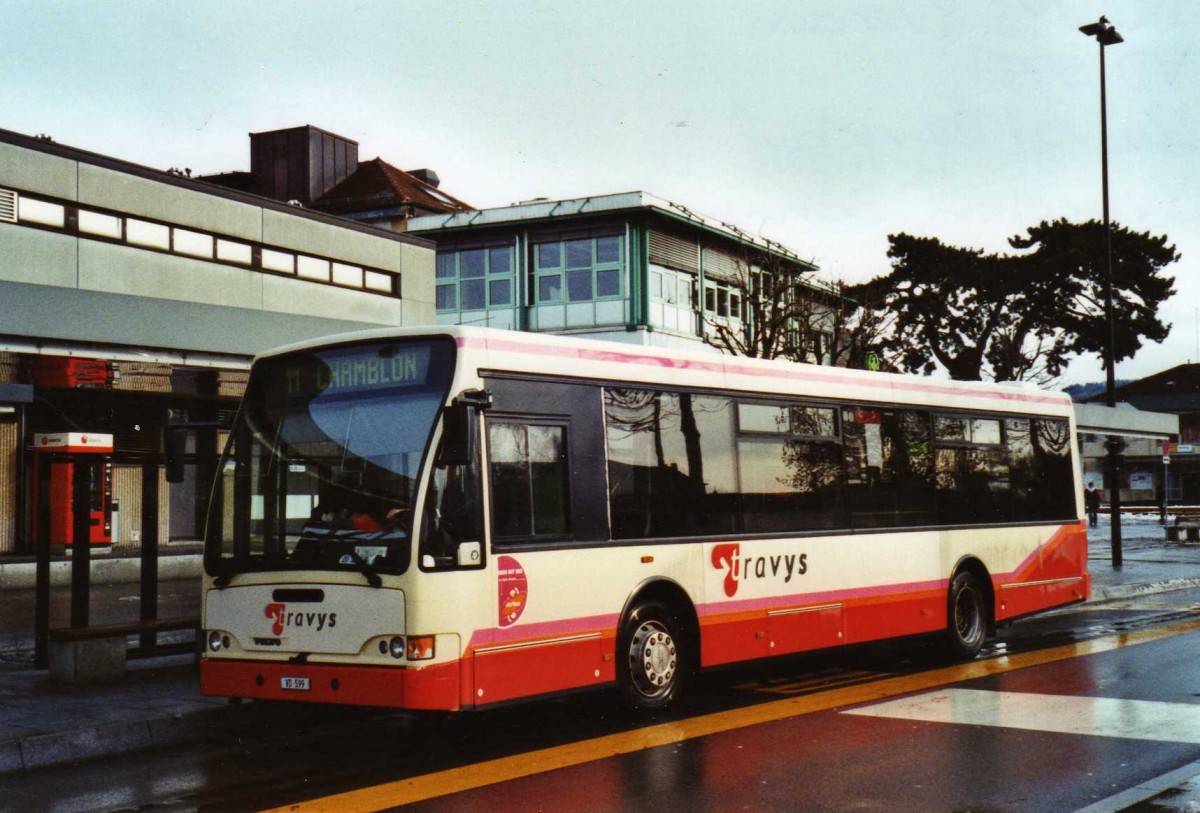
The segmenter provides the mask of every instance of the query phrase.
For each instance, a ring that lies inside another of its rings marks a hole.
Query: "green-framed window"
[[[665,267],[652,265],[650,269],[650,296],[652,300],[669,305],[674,305],[691,311],[695,306],[696,276],[692,273]]]
[[[536,300],[538,304],[569,303],[617,299],[623,295],[623,282],[625,263],[624,237],[620,235],[601,236],[537,241],[533,245],[536,285]]]
[[[438,250],[436,262],[436,308],[439,313],[447,313],[513,307],[516,299],[515,251],[513,245],[494,245]]]
[[[737,288],[727,283],[713,280],[706,280],[704,287],[704,310],[707,317],[737,322],[743,321],[743,307],[742,292]]]

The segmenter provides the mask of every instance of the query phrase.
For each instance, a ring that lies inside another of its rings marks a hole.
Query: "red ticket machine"
[[[33,457],[36,506],[44,498],[49,498],[49,533],[51,546],[69,551],[73,543],[74,516],[72,494],[72,486],[76,465],[72,458],[84,455],[111,456],[113,449],[112,434],[70,432],[34,434]],[[110,547],[112,543],[112,464],[106,460],[102,464],[91,467],[93,480],[90,485],[89,526],[89,541],[93,551]],[[36,492],[38,485],[44,481],[41,475],[43,465],[49,467],[49,494],[44,496]],[[34,511],[35,535],[38,512]]]

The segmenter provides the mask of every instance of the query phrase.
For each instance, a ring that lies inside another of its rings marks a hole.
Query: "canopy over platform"
[[[1077,432],[1154,439],[1168,439],[1179,434],[1179,416],[1174,414],[1144,411],[1138,409],[1127,403],[1119,403],[1115,408],[1097,404],[1074,404]]]

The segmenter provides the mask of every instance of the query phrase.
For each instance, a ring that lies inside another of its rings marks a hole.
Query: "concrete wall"
[[[273,208],[273,204],[207,192],[201,182],[184,182],[134,166],[130,171],[89,162],[85,153],[76,158],[0,141],[0,188],[193,229],[224,237],[401,274],[401,298],[164,252],[63,231],[0,223],[0,295],[7,304],[0,312],[0,333],[48,340],[105,341],[170,348],[252,354],[278,343],[360,328],[435,323],[433,247]]]

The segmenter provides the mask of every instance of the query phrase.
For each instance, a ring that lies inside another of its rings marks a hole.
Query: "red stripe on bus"
[[[934,579],[918,582],[882,585],[810,593],[783,595],[736,601],[725,601],[696,604],[697,613],[702,617],[732,612],[775,611],[783,609],[800,609],[811,606],[865,599],[878,599],[936,590],[946,591],[949,579]]]
[[[468,645],[472,647],[503,645],[511,645],[568,635],[592,633],[615,627],[619,617],[618,613],[598,615],[527,624],[506,628],[494,628],[474,631]]]
[[[1010,573],[994,575],[992,580],[995,594],[995,619],[1000,620],[1017,617],[1064,604],[1085,600],[1090,594],[1090,576],[1087,572],[1087,535],[1085,526],[1082,522],[1061,527],[1047,542],[1032,553],[1020,566]]]
[[[1048,541],[1038,547],[1015,569],[1007,573],[993,574],[993,584],[997,586],[1005,584],[1047,579],[1064,578],[1086,574],[1087,566],[1087,533],[1082,523],[1060,527]]]
[[[428,710],[454,710],[460,707],[460,664],[456,662],[438,664],[422,668],[398,667],[394,668],[323,664],[294,664],[272,661],[242,661],[207,658],[200,661],[200,689],[202,695],[213,696],[330,703]],[[284,689],[285,678],[291,686],[299,685],[297,679],[308,681],[308,689]]]
[[[948,578],[750,599],[739,601],[701,602],[695,605],[703,638],[704,666],[934,631],[946,627]],[[992,574],[995,619],[1002,620],[1086,598],[1091,586],[1086,574],[1086,531],[1079,522],[1061,527],[1011,572]],[[615,613],[518,626],[507,630],[477,630],[467,647],[470,654],[492,657],[499,654],[485,651],[491,646],[500,646],[509,667],[528,662],[542,675],[547,662],[571,650],[576,654],[563,665],[579,676],[571,681],[571,687],[609,679],[609,668],[592,677],[583,674],[597,643],[614,641],[619,616]],[[572,635],[592,635],[587,641],[557,640]]]

